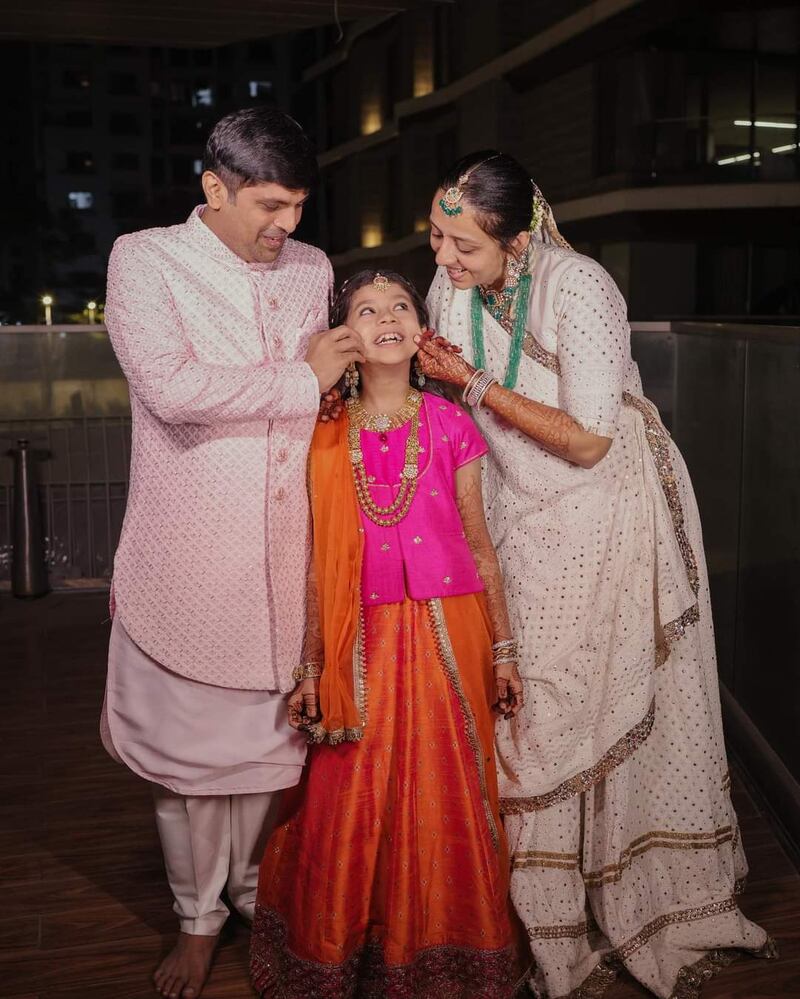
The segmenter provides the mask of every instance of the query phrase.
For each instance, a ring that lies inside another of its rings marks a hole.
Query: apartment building
[[[475,148],[497,147],[520,158],[551,202],[562,230],[577,248],[597,258],[613,272],[638,320],[685,316],[795,316],[800,315],[800,152],[798,148],[800,10],[776,3],[709,2],[701,5],[667,0],[496,0],[459,0],[455,4],[433,3],[395,16],[354,21],[338,45],[324,28],[315,33],[317,58],[303,73],[305,91],[299,99],[320,138],[325,181],[320,196],[320,236],[342,276],[366,265],[396,265],[424,284],[433,272],[425,221],[438,176],[457,156]]]

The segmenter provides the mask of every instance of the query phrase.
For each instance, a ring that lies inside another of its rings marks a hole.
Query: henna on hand
[[[338,420],[344,411],[344,405],[341,393],[338,389],[334,388],[323,395],[321,399],[318,420],[321,422],[326,422]]]
[[[463,387],[467,384],[475,369],[464,359],[459,348],[442,337],[434,336],[429,330],[415,338],[418,348],[418,362],[422,371],[426,376]]]

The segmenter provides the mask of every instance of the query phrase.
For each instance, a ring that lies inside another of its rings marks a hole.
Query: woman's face
[[[446,267],[451,282],[457,289],[467,289],[477,285],[491,286],[502,278],[505,268],[506,254],[498,242],[482,230],[472,209],[462,200],[462,213],[454,216],[447,216],[439,204],[444,192],[440,189],[434,194],[430,218],[430,245],[434,252],[437,265]]]
[[[346,320],[347,325],[358,332],[363,339],[366,364],[387,365],[407,364],[418,350],[413,338],[422,331],[414,304],[409,294],[397,283],[389,283],[383,291],[369,283],[355,292],[351,301]]]

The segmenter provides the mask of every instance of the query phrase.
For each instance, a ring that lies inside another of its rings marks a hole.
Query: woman
[[[424,372],[461,388],[491,449],[484,489],[489,529],[500,559],[526,692],[524,713],[498,733],[502,809],[512,854],[511,896],[528,932],[537,968],[531,983],[537,996],[598,996],[622,964],[658,996],[688,996],[738,948],[768,954],[767,934],[741,915],[734,900],[746,871],[730,790],[722,734],[710,606],[697,507],[683,461],[642,389],[637,367],[631,358],[625,304],[611,278],[597,263],[574,252],[558,232],[550,208],[517,161],[488,150],[464,158],[446,175],[432,201],[430,242],[439,268],[428,297],[433,325],[456,349],[439,339],[422,338],[420,357]]]
[[[290,722],[315,742],[304,793],[271,838],[262,863],[252,949],[253,982],[264,996],[286,999],[508,999],[514,991],[514,959],[508,901],[508,856],[499,816],[493,745],[493,706],[509,720],[521,709],[521,686],[497,561],[486,529],[481,499],[480,460],[487,448],[462,406],[420,390],[425,378],[411,370],[416,338],[427,321],[425,304],[410,284],[397,274],[366,271],[347,282],[334,305],[335,324],[346,323],[363,337],[366,362],[348,373],[347,417],[318,425],[311,447],[310,478],[314,550],[304,662],[296,671],[297,688],[289,702]]]

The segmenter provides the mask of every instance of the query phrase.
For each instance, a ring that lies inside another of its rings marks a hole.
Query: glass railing
[[[722,323],[633,323],[632,348],[641,370],[646,395],[657,405],[690,468],[700,509],[711,584],[721,678],[799,780],[800,776],[800,676],[797,669],[800,659],[800,455],[800,327]],[[38,471],[52,584],[108,579],[121,525],[127,491],[130,421],[126,386],[103,328],[0,328],[0,580],[8,579],[11,538],[12,461],[4,455],[23,437],[39,452]]]
[[[646,394],[657,404],[689,467],[699,505],[710,577],[720,677],[793,774],[800,781],[800,671],[800,630],[797,625],[800,598],[800,327],[677,322],[634,325],[633,351],[641,370]]]

